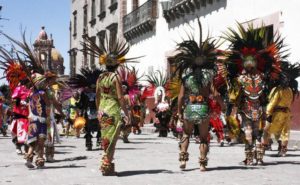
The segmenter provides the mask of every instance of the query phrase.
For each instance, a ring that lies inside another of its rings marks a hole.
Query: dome
[[[38,40],[47,40],[48,38],[47,34],[45,30],[45,27],[40,28],[42,29],[39,33],[37,41]]]
[[[51,59],[53,63],[59,63],[63,64],[63,60],[64,60],[62,56],[58,50],[54,48],[52,48],[51,51]]]

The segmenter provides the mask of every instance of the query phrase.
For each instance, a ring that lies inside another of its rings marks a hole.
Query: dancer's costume
[[[77,74],[69,80],[69,85],[73,90],[75,89],[79,91],[80,89],[81,93],[80,98],[78,102],[74,104],[80,110],[81,114],[85,119],[86,120],[85,129],[86,134],[85,135],[85,144],[88,151],[92,150],[92,146],[93,146],[92,140],[93,136],[92,133],[96,132],[97,133],[96,138],[96,146],[100,146],[101,142],[101,130],[100,125],[97,118],[96,95],[96,83],[99,76],[103,71],[99,69],[89,70],[91,69],[81,68],[81,71],[80,69],[81,74]],[[71,111],[73,112],[73,108],[72,106]]]
[[[218,141],[221,145],[222,147],[224,144],[224,133],[223,128],[224,126],[222,121],[221,114],[222,110],[220,104],[214,99],[209,99],[209,105],[211,114],[209,122],[210,122],[210,126],[212,127],[213,132],[217,135]]]
[[[1,67],[4,71],[4,74],[9,84],[9,87],[12,94],[13,105],[12,110],[12,114],[11,133],[13,138],[13,142],[16,144],[17,153],[21,154],[21,145],[24,145],[27,139],[28,125],[29,124],[28,119],[29,112],[28,105],[28,96],[30,95],[30,91],[25,85],[21,85],[26,83],[27,76],[22,67],[20,63],[12,57],[10,53],[3,48],[0,49],[2,61],[0,63]]]
[[[248,29],[245,29],[240,23],[238,26],[238,32],[230,28],[225,38],[230,42],[230,53],[228,53],[228,66],[230,87],[231,87],[229,95],[230,99],[230,103],[234,104],[238,108],[238,112],[242,118],[242,126],[245,132],[246,139],[245,150],[245,165],[252,165],[254,156],[257,164],[263,164],[263,156],[264,150],[261,142],[262,130],[265,120],[265,107],[267,102],[266,99],[267,95],[274,84],[278,79],[280,71],[282,57],[280,54],[283,46],[281,37],[271,39],[271,42],[266,42],[265,35],[266,33],[264,28],[258,29],[254,29],[252,25],[248,25]]]
[[[7,113],[9,108],[4,102],[4,96],[0,91],[0,130],[5,137],[7,133],[6,131],[7,129]]]
[[[28,130],[29,122],[28,118],[29,114],[29,109],[28,104],[29,96],[32,92],[23,85],[20,85],[15,88],[12,94],[12,99],[15,101],[12,112],[12,135],[14,139],[15,137],[15,142],[18,150],[22,149],[21,148],[21,145],[25,144],[28,136]]]
[[[177,52],[179,52],[175,57],[175,65],[177,65],[177,71],[181,80],[181,90],[178,99],[178,110],[179,118],[184,121],[184,132],[180,142],[180,147],[181,151],[179,155],[179,160],[181,163],[180,168],[184,169],[189,158],[189,154],[187,151],[194,124],[198,125],[200,129],[200,153],[199,162],[201,171],[205,171],[208,160],[207,158],[208,148],[208,131],[210,111],[209,104],[209,98],[210,94],[221,103],[221,99],[214,86],[213,81],[216,75],[216,65],[218,53],[216,46],[216,41],[210,38],[202,40],[202,28],[199,18],[198,21],[200,32],[200,42],[198,43],[195,41],[193,36],[189,36],[189,39],[178,44]]]
[[[290,108],[293,101],[296,95],[299,95],[298,88],[298,84],[295,79],[300,76],[300,63],[292,64],[284,63],[282,69],[280,76],[280,84],[272,89],[271,93],[269,95],[269,102],[266,110],[267,120],[271,126],[267,131],[268,137],[264,137],[265,141],[269,141],[270,134],[274,134],[276,139],[277,139],[279,144],[278,153],[279,156],[285,156],[287,151],[287,146],[290,134],[290,128],[291,112]]]
[[[170,100],[170,108],[172,115],[170,123],[170,128],[173,133],[174,136],[180,139],[182,137],[183,131],[183,127],[182,129],[183,124],[178,118],[177,114],[178,104],[178,95],[180,91],[181,83],[180,78],[179,80],[178,76],[174,76],[170,78],[169,78],[167,83],[166,86],[166,95]]]
[[[126,66],[123,66],[118,69],[118,73],[121,79],[122,83],[122,89],[123,91],[126,108],[130,114],[130,123],[126,124],[125,124],[124,120],[121,129],[121,136],[125,144],[129,142],[128,137],[131,131],[132,130],[134,134],[139,133],[137,134],[141,133],[140,125],[141,126],[142,125],[143,117],[142,107],[141,103],[140,94],[141,93],[139,87],[137,74],[138,72],[134,67],[130,68]]]
[[[159,132],[159,137],[167,137],[169,130],[169,124],[171,119],[172,113],[170,108],[170,104],[166,96],[166,93],[167,77],[164,73],[160,71],[156,71],[146,76],[147,80],[150,85],[147,89],[146,91],[151,91],[152,89],[152,93],[147,92],[146,94],[151,94],[155,99],[155,106],[154,110],[155,114],[155,119],[154,124],[157,128]]]
[[[29,118],[30,122],[28,130],[28,137],[27,142],[30,146],[29,151],[26,156],[27,161],[26,165],[31,168],[34,167],[31,163],[33,159],[33,149],[36,148],[37,157],[36,164],[39,168],[40,167],[44,166],[45,159],[44,158],[44,147],[46,142],[46,156],[51,160],[53,159],[54,151],[54,143],[55,139],[58,139],[58,133],[56,129],[56,123],[54,119],[54,107],[58,110],[63,114],[61,110],[59,110],[58,102],[55,99],[52,87],[52,85],[57,84],[62,85],[64,84],[59,82],[59,78],[53,73],[45,69],[45,65],[43,61],[40,60],[40,56],[35,52],[32,49],[26,42],[25,33],[24,33],[22,42],[15,40],[4,33],[3,35],[15,44],[15,48],[19,47],[24,51],[16,51],[16,55],[21,66],[22,66],[22,70],[26,73],[26,77],[29,81],[32,91],[29,101]]]
[[[105,36],[105,42],[100,42],[98,47],[93,40],[88,37],[84,38],[84,45],[86,49],[90,55],[99,57],[99,61],[100,65],[105,65],[107,71],[103,72],[99,77],[96,86],[96,103],[98,111],[98,119],[100,120],[101,128],[101,134],[102,146],[104,150],[102,156],[101,166],[100,171],[101,169],[103,175],[115,175],[113,159],[115,150],[116,143],[120,133],[121,121],[121,111],[120,106],[121,106],[127,117],[128,113],[124,104],[124,98],[121,91],[121,82],[118,75],[116,71],[119,65],[127,62],[134,61],[134,58],[128,59],[124,57],[129,52],[129,47],[126,42],[122,42],[117,39],[110,39]]]

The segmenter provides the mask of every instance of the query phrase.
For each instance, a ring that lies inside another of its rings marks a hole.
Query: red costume
[[[216,134],[218,138],[218,142],[222,142],[224,139],[223,124],[220,118],[221,114],[221,107],[219,103],[214,99],[210,99],[209,101],[209,105],[211,113],[210,118],[210,122],[209,120],[211,127],[212,125],[213,130]]]
[[[15,101],[16,102],[14,106],[13,107],[13,111],[12,130],[12,135],[16,137],[17,137],[17,143],[24,144],[26,140],[28,131],[29,120],[28,122],[29,109],[27,103],[28,96],[30,95],[30,90],[26,88],[26,87],[22,85],[15,88],[13,92],[12,97]]]

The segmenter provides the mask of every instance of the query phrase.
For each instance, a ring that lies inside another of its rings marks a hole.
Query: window
[[[76,53],[77,55],[75,48],[74,48],[69,51],[70,57],[70,75],[73,76],[76,74]]]
[[[132,11],[138,8],[139,6],[139,0],[132,0]]]
[[[95,69],[96,65],[95,64],[95,58],[94,53],[91,53],[90,58],[90,67],[91,69]],[[92,37],[91,38],[92,42],[95,42],[96,41],[96,37],[94,36]]]
[[[98,31],[97,37],[98,35],[99,43],[100,45],[100,43],[104,44],[105,40],[105,36],[106,32],[107,31],[103,30],[99,32]]]
[[[87,55],[86,44],[83,44],[83,58],[82,67],[87,67],[88,65],[88,59]]]
[[[100,13],[103,12],[105,12],[105,0],[100,0]]]
[[[118,4],[117,0],[111,0],[111,5],[109,7],[111,13],[117,9],[118,5]]]
[[[77,33],[77,11],[74,11],[73,14],[73,36],[76,37]]]
[[[87,26],[88,21],[88,17],[87,13],[88,15],[87,5],[85,5],[83,9],[84,9],[84,14],[83,18],[84,28],[88,27]]]
[[[117,37],[118,25],[117,23],[114,23],[110,25],[106,28],[109,30],[109,40],[112,44],[113,43],[115,42]]]
[[[106,14],[105,7],[106,9],[105,5],[106,7],[105,0],[100,0],[100,14],[98,16],[100,20],[104,19],[106,15]]]
[[[95,7],[96,9],[95,4],[95,0],[92,0],[91,9],[91,19],[95,19],[96,13]]]
[[[91,26],[95,25],[96,21],[96,11],[95,0],[92,0],[91,9],[91,21],[90,22]]]

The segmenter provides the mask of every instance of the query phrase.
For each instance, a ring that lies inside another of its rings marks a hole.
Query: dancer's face
[[[244,64],[243,62],[244,67],[247,72],[254,72],[257,66],[257,62],[255,58],[252,56],[246,56],[244,59]]]

